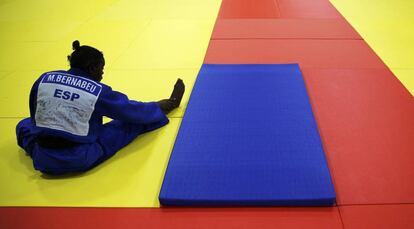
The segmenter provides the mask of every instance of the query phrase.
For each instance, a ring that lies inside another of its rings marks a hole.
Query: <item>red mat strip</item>
[[[328,0],[256,0],[222,0],[222,3],[219,15],[219,19],[227,18],[339,18],[344,19],[341,15]]]
[[[205,59],[205,63],[216,64],[247,64],[292,63],[299,63],[302,68],[387,68],[382,62],[363,40],[211,40]]]
[[[343,18],[341,15],[329,1],[330,0],[276,0],[278,4],[279,9],[281,18]]]
[[[302,69],[317,121],[323,140],[337,195],[337,201],[338,205],[358,204],[414,203],[414,153],[414,102],[410,94],[405,88],[392,74],[389,70],[373,69]]]
[[[277,18],[280,16],[276,0],[222,0],[221,8],[218,18]]]
[[[0,208],[0,227],[9,229],[22,228],[38,229],[49,228],[69,229],[78,228],[120,228],[124,229],[133,228],[177,228],[181,229],[190,228],[222,229],[237,228],[249,228],[272,229],[277,228],[338,229],[342,228],[341,222],[338,209],[334,208],[195,208],[169,209],[143,208],[27,208]]]
[[[294,39],[362,39],[358,33],[344,20],[332,19],[225,19],[217,21],[213,32],[212,39],[232,39],[264,38],[268,39],[272,38],[281,39],[293,38]]]
[[[410,229],[414,228],[414,204],[408,205],[380,205],[358,206],[348,206],[340,207],[341,215],[344,223],[344,227],[348,229],[370,228],[377,229]]]

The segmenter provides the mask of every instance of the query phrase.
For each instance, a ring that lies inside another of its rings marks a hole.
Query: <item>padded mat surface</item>
[[[414,60],[413,56],[414,50],[414,33],[413,26],[414,16],[413,12],[414,6],[414,1],[400,1],[378,0],[374,2],[370,1],[348,0],[330,0],[344,16],[361,35],[370,46],[393,71],[398,78],[411,93],[414,97],[414,81],[411,73],[408,79],[405,71],[396,71],[393,69],[414,69]]]
[[[56,228],[62,229],[85,228],[91,228],[110,229],[122,227],[128,229],[144,228],[149,229],[169,228],[192,229],[210,229],[249,228],[274,229],[275,225],[279,228],[333,229],[343,229],[338,209],[337,207],[327,208],[317,208],[312,208],[144,208],[34,208],[0,208],[0,221],[3,228],[29,228],[33,229]],[[21,220],[23,215],[26,220]]]
[[[332,205],[336,199],[319,135],[300,70],[297,64],[287,65],[204,65],[199,73],[169,163],[160,195],[160,202],[164,205],[211,205],[215,206],[236,205],[295,205]]]
[[[340,14],[332,5],[329,1],[325,0],[311,0],[313,1],[305,0],[277,0],[279,9],[281,13],[279,14],[283,18],[343,18]]]
[[[112,158],[88,172],[74,176],[62,177],[51,177],[42,175],[33,169],[32,162],[29,156],[26,156],[24,151],[17,146],[15,136],[15,126],[20,119],[12,119],[0,118],[1,132],[0,144],[0,192],[0,206],[71,206],[94,207],[159,207],[158,195],[167,163],[181,119],[171,119],[168,125],[158,130],[140,136],[126,147],[121,150]]]
[[[362,39],[358,34],[346,21],[339,19],[223,19],[217,21],[214,30],[212,39],[255,39],[259,38],[274,39],[344,39]]]
[[[340,207],[341,216],[344,226],[344,228],[351,229],[369,228],[382,229],[396,228],[401,229],[408,229],[413,228],[414,224],[414,204],[399,204],[395,205],[367,205],[345,206]]]
[[[337,204],[342,205],[407,203],[414,203],[414,185],[412,181],[414,176],[414,157],[413,153],[414,145],[414,105],[412,96],[394,76],[391,71],[384,69],[302,69],[303,74],[310,96],[319,128],[322,134],[326,153],[334,180],[337,197]]]
[[[256,40],[211,40],[205,59],[205,63],[212,64],[247,64],[245,63],[258,64],[287,63],[299,63],[301,67],[314,68],[385,68],[384,64],[366,44],[363,40],[316,40],[288,39],[284,40],[268,39],[260,39]]]
[[[199,68],[203,60],[214,25],[214,20],[153,20],[147,30],[143,31],[130,45],[126,51],[114,62],[114,69],[148,69],[195,68]]]
[[[253,0],[222,0],[220,12],[218,17],[219,19],[226,18],[276,18],[280,17],[277,1],[273,0],[259,0],[261,1]]]
[[[413,96],[414,96],[414,68],[401,69],[399,68],[391,68],[392,71],[395,75]]]

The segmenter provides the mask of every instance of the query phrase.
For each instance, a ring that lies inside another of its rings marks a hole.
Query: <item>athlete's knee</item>
[[[19,146],[26,150],[26,147],[29,142],[33,138],[30,134],[33,126],[31,121],[30,118],[28,118],[21,120],[16,126],[16,134],[17,142]]]

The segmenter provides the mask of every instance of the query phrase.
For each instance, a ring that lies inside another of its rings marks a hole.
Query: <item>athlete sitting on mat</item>
[[[32,158],[35,169],[47,174],[61,174],[86,171],[101,163],[112,156],[119,150],[128,144],[141,134],[162,127],[169,122],[166,114],[178,107],[181,101],[185,88],[182,80],[178,79],[174,87],[171,97],[157,102],[140,102],[128,99],[126,95],[112,90],[109,86],[101,83],[105,62],[102,52],[90,46],[80,46],[79,40],[72,43],[74,51],[68,58],[71,68],[67,71],[55,71],[42,74],[32,87],[30,95],[30,117],[23,120],[17,125],[16,130],[18,145],[24,149]],[[103,125],[103,116],[111,117],[113,121]]]

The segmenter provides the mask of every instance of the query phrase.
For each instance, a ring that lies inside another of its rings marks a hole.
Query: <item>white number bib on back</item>
[[[81,77],[64,73],[50,72],[45,74],[40,83],[38,88],[36,114],[35,114],[36,126],[64,131],[76,135],[83,136],[87,136],[89,129],[89,121],[94,110],[96,102],[102,89],[102,86],[91,80]]]

